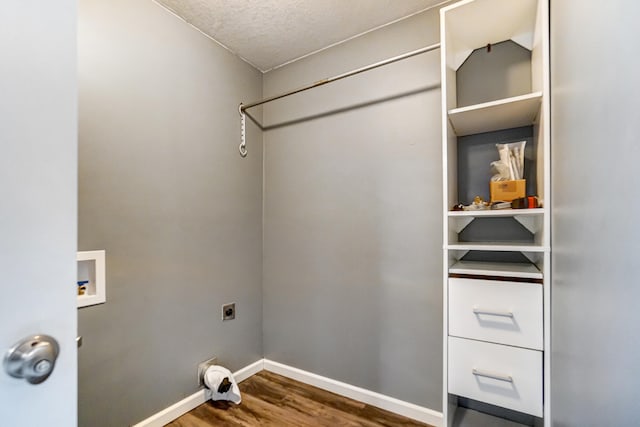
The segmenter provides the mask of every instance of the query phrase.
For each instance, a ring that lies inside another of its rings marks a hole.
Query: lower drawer
[[[540,417],[543,415],[543,389],[542,352],[466,339],[453,337],[448,337],[448,389],[450,393]]]

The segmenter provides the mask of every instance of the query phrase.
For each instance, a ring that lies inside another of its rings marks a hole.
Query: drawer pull
[[[496,316],[513,318],[514,317],[513,312],[509,311],[503,311],[487,310],[474,307],[473,309],[473,313],[477,315],[489,315]]]
[[[494,379],[498,380],[512,383],[514,381],[513,380],[512,376],[495,373],[479,370],[478,370],[474,368],[472,370],[473,375],[478,376]]]

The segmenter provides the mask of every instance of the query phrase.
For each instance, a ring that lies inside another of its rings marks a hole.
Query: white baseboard
[[[133,427],[162,427],[177,418],[206,402],[205,391],[206,390],[202,389],[165,409],[134,425]],[[234,378],[236,382],[240,382],[263,370],[263,359],[261,359],[233,373]]]
[[[233,375],[237,382],[243,381],[261,371],[266,370],[319,388],[343,396],[416,420],[438,427],[442,425],[442,413],[375,392],[351,385],[266,359],[261,359],[248,366],[237,371]],[[204,403],[206,399],[204,389],[195,393],[133,426],[134,427],[161,427]]]
[[[238,383],[243,381],[258,373],[264,369],[264,359],[261,359],[233,373],[234,378]]]
[[[378,393],[318,375],[266,359],[264,359],[264,369],[289,378],[365,403],[400,415],[438,427],[442,426],[443,418],[442,413]]]

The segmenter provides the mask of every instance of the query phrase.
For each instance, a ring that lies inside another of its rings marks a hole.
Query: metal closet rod
[[[246,124],[245,111],[250,108],[254,107],[279,99],[298,93],[339,80],[364,72],[392,63],[414,56],[440,48],[440,42],[432,45],[403,54],[381,61],[332,77],[327,78],[312,84],[278,95],[274,96],[255,102],[250,103],[245,105],[241,103],[238,108],[240,114],[241,132],[241,142],[239,146],[239,151],[242,158],[247,157],[246,138],[245,128]]]
[[[440,42],[432,45],[409,52],[384,60],[372,64],[328,78],[319,81],[314,83],[288,92],[263,99],[259,101],[246,104],[241,104],[239,108],[240,113],[244,113],[245,110],[298,93],[320,86],[355,75],[364,72],[414,56],[440,48]]]

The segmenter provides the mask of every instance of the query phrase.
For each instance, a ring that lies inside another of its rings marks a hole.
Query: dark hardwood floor
[[[239,426],[248,427],[260,426],[297,427],[336,426],[391,427],[424,427],[428,425],[316,388],[266,371],[262,371],[239,384],[242,395],[242,405],[235,405],[224,402],[207,402],[168,424],[169,427]]]

